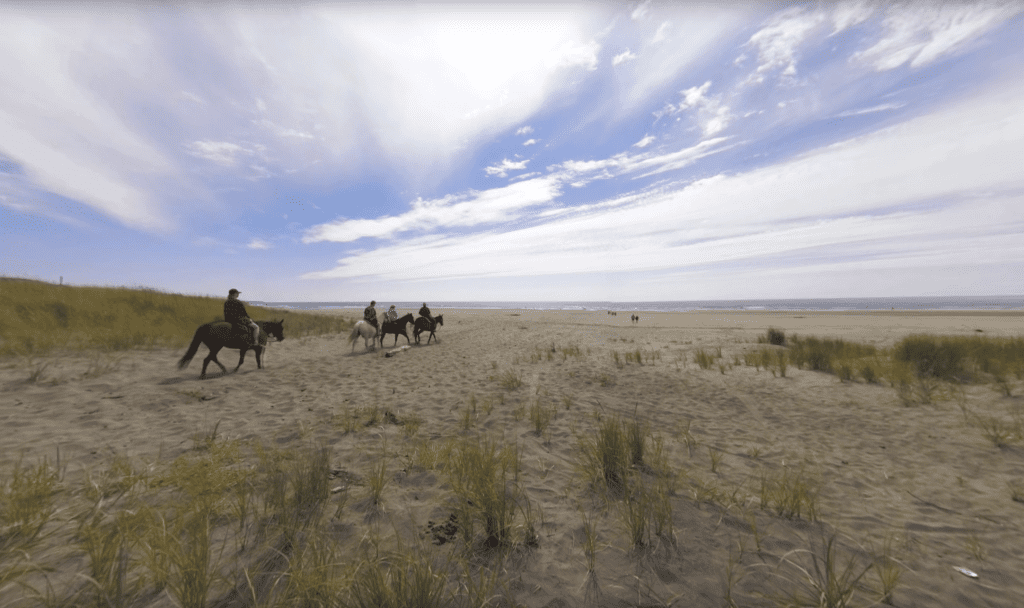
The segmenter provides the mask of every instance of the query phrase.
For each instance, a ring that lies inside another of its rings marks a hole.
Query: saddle
[[[231,337],[243,341],[248,347],[254,347],[258,345],[253,339],[253,335],[252,328],[246,325],[238,324],[230,324],[231,330]]]

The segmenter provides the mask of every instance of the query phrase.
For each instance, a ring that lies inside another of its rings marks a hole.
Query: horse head
[[[439,315],[435,317],[436,324],[439,326],[443,326],[443,315]]]
[[[414,322],[414,317],[412,313],[408,313],[397,320],[397,322],[403,325]]]
[[[263,328],[266,333],[275,337],[279,341],[283,341],[284,339],[283,327],[284,319],[277,321],[269,321],[265,323]]]

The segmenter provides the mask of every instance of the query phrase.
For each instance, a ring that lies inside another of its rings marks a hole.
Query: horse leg
[[[258,369],[262,369],[262,347],[257,346],[254,350],[257,363]]]
[[[200,378],[203,379],[206,377],[206,372],[208,364],[212,361],[218,365],[221,369],[222,373],[226,374],[227,372],[226,368],[220,363],[216,356],[220,349],[219,347],[215,348],[211,348],[208,357],[204,359],[204,363]]]
[[[245,355],[248,349],[244,348],[238,350],[240,350],[240,356],[238,364],[234,370],[233,371],[233,372],[237,372],[239,368],[240,368],[244,361]]]

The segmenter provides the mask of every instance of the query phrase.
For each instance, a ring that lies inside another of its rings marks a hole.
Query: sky
[[[224,296],[233,287],[255,301],[636,301],[1024,294],[1024,2],[650,2],[635,3],[178,3],[12,2],[0,7],[0,274],[80,285],[143,286],[179,293]]]

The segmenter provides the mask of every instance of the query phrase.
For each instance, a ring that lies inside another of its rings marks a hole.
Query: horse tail
[[[204,331],[207,327],[206,325],[199,327],[196,332],[189,348],[183,357],[178,361],[178,368],[183,369],[188,366],[192,359],[196,354],[203,339]]]
[[[354,343],[359,335],[359,331],[358,326],[353,326],[353,329],[348,339],[348,343]]]

